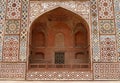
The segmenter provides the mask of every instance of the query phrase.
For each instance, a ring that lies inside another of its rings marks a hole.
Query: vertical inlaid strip
[[[91,0],[91,15],[92,29],[92,40],[93,54],[93,61],[95,62],[99,62],[100,60],[100,52],[99,39],[99,33],[98,20],[98,11],[97,7],[98,3],[97,5],[97,0]]]
[[[27,54],[26,55],[27,51],[27,38],[28,24],[28,12],[29,4],[29,0],[22,0],[22,13],[21,24],[21,28],[20,41],[20,56],[19,57],[20,61],[26,61],[26,60],[27,56],[26,58]]]
[[[4,31],[5,25],[5,21],[6,7],[6,0],[0,0],[0,61],[2,61],[2,53],[3,41]]]
[[[116,36],[117,38],[116,37],[117,41],[117,49],[118,57],[118,61],[120,61],[120,0],[114,0],[114,8],[115,16],[116,30]]]

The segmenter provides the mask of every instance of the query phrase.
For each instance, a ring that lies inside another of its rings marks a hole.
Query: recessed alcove
[[[30,49],[29,61],[28,66],[29,64],[29,69],[36,69],[41,70],[45,69],[48,70],[57,69],[66,70],[64,69],[71,70],[89,70],[91,66],[90,54],[89,33],[89,27],[86,21],[80,16],[68,10],[61,7],[59,7],[57,8],[52,10],[38,17],[32,24],[30,30],[30,40],[29,51]]]

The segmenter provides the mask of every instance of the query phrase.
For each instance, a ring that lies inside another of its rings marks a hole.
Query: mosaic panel
[[[5,34],[19,34],[20,28],[20,20],[6,20],[6,25]]]
[[[94,80],[120,80],[120,63],[94,63]]]
[[[7,0],[7,11],[6,18],[9,19],[20,19],[21,17],[21,0]]]
[[[93,62],[99,62],[100,60],[100,52],[99,39],[99,33],[98,20],[98,11],[97,7],[98,3],[97,5],[97,0],[90,0],[91,2],[91,13],[92,27],[92,40],[93,46],[92,44],[93,50],[93,56],[92,54],[93,58]]]
[[[2,61],[2,53],[3,41],[3,37],[5,25],[5,18],[6,4],[6,0],[1,0],[0,3],[0,61]]]
[[[61,1],[57,0],[59,1],[53,0],[44,1],[46,0],[41,0],[39,1],[30,1],[30,11],[31,9],[30,14],[30,23],[32,23],[36,18],[44,13],[49,11],[58,7],[62,7],[68,10],[72,11],[77,14],[81,16],[89,23],[89,9],[90,5],[89,7],[89,1],[85,1],[83,2],[75,0],[75,1],[70,0],[66,1],[66,0]]]
[[[40,71],[42,72],[38,71],[34,72],[35,71],[29,71],[27,75],[27,80],[92,80],[92,72],[88,71],[81,72],[83,71],[79,72],[67,72],[65,71],[66,72],[62,71],[63,72],[58,71],[50,72],[51,71],[44,72],[46,71]]]
[[[100,34],[115,34],[115,31],[114,20],[99,20],[100,32]]]
[[[24,63],[0,63],[0,79],[3,80],[25,80],[25,73],[26,69],[25,71],[26,67],[26,64]]]
[[[29,0],[22,0],[22,14],[21,23],[21,27],[20,40],[20,56],[19,57],[20,61],[26,61],[27,56],[26,58],[27,55],[26,53],[27,51],[27,33],[28,29],[27,31],[28,27],[28,12],[29,4]]]
[[[115,42],[115,36],[113,35],[109,36],[101,36],[100,39],[101,53],[101,61],[104,62],[116,62],[117,61],[116,48],[116,42],[115,44],[116,40]]]
[[[4,37],[4,41],[3,54],[3,61],[8,62],[14,62],[18,61],[19,45],[19,36],[6,36]]]
[[[113,0],[98,0],[99,6],[99,18],[102,19],[113,19],[114,18],[113,9]]]
[[[116,31],[117,35],[116,33],[117,39],[116,37],[117,41],[117,51],[119,56],[118,60],[120,63],[120,0],[114,0],[114,5],[115,15],[115,19],[116,23],[115,21],[116,25],[116,29],[117,27]]]

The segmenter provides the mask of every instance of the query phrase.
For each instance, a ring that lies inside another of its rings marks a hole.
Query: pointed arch
[[[39,17],[35,19],[30,28],[30,32],[32,36],[33,39],[32,44],[33,47],[35,43],[35,48],[36,47],[38,46],[39,48],[36,48],[33,50],[34,52],[33,56],[40,52],[44,53],[44,60],[47,56],[48,58],[52,57],[53,58],[54,53],[55,55],[56,50],[61,52],[66,56],[66,54],[69,54],[73,57],[77,57],[82,59],[82,57],[77,54],[76,56],[76,53],[84,52],[84,55],[88,57],[83,57],[88,59],[85,60],[88,60],[89,58],[89,47],[85,47],[88,45],[89,39],[89,32],[90,34],[88,23],[80,16],[71,11],[68,10],[61,7],[59,7],[57,8],[52,10],[44,13],[44,14],[39,16]],[[73,28],[68,30],[69,26],[65,29],[67,25],[69,25]],[[53,23],[56,23],[52,25],[54,26],[53,27],[48,25]],[[73,42],[75,38],[75,46],[73,46]],[[71,60],[66,60],[64,61],[69,61],[66,63],[70,63]],[[55,64],[54,61],[50,61],[50,62],[53,62],[50,64]],[[71,50],[75,52],[71,54],[70,53],[71,51]],[[67,57],[71,58],[72,57],[71,56],[67,55]],[[70,52],[68,53],[63,53],[66,51],[64,50],[68,50],[65,52]],[[45,45],[47,39],[47,44],[46,46]],[[45,46],[45,47],[43,48],[40,47],[44,46]],[[50,28],[53,28],[54,27],[56,28],[52,29]],[[48,35],[50,36],[46,36],[46,34]],[[37,41],[40,43],[36,43]],[[45,62],[49,62],[49,61],[45,61]],[[82,47],[83,48],[80,48],[78,47]],[[74,59],[76,59],[77,58],[72,58]],[[72,24],[72,25],[69,24],[73,23]],[[57,26],[54,25],[58,24],[57,25]],[[69,37],[68,38],[68,39],[65,38]],[[77,45],[78,48],[77,48],[76,48]],[[65,41],[65,46],[64,44]],[[66,29],[66,33],[65,31]],[[74,32],[74,36],[73,34]],[[72,40],[72,44],[71,42]],[[88,63],[87,61],[86,63]],[[61,26],[58,26],[59,25]],[[73,31],[70,31],[71,30]],[[69,33],[71,34],[68,34]]]
[[[50,8],[47,10],[41,13],[37,16],[31,21],[29,26],[30,26],[29,32],[31,32],[32,29],[32,25],[34,25],[34,22],[44,15],[48,13],[57,9],[61,8],[62,9],[66,10],[66,11],[69,11],[70,13],[73,13],[74,16],[79,17],[80,20],[82,20],[82,23],[84,24],[85,27],[86,27],[87,31],[89,31],[90,26],[88,25],[89,23],[86,21],[84,16],[82,16],[82,14],[81,15],[78,12],[74,11],[75,10],[70,9],[63,6],[54,6],[54,7]],[[84,18],[83,17],[84,17]]]

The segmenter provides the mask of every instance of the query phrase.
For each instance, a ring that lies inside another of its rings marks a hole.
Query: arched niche
[[[86,21],[80,16],[76,14],[71,11],[65,9],[61,7],[59,7],[57,8],[45,13],[37,18],[32,24],[30,30],[30,37],[29,37],[31,41],[29,47],[31,53],[32,50],[32,52],[29,57],[30,59],[32,55],[33,56],[37,56],[37,53],[41,53],[40,52],[44,53],[44,58],[40,57],[38,59],[40,60],[43,59],[44,65],[48,64],[48,62],[53,67],[57,67],[55,62],[58,60],[60,61],[58,62],[64,61],[64,64],[61,65],[65,65],[67,64],[71,65],[75,63],[70,64],[74,58],[74,60],[78,59],[73,57],[76,57],[76,54],[73,53],[79,52],[83,52],[83,50],[87,59],[86,59],[87,61],[90,57],[89,46],[89,41],[90,35],[89,27]],[[39,60],[38,63],[36,63],[37,67],[40,67],[41,64]],[[60,59],[56,59],[55,59],[55,55],[59,58],[61,57],[65,57]],[[83,62],[87,64],[90,62],[85,62],[85,61]],[[65,66],[60,66],[60,68],[63,68]],[[83,58],[85,57],[81,57],[81,59]],[[82,66],[82,63],[78,63],[81,64]],[[72,42],[72,43],[69,42],[73,41]],[[58,28],[53,28],[56,27]],[[67,29],[66,27],[67,25]],[[52,34],[51,32],[52,30]],[[36,43],[37,41],[37,45]],[[54,45],[53,43],[54,41]],[[43,66],[45,67],[47,66]],[[67,45],[64,45],[65,44]]]
[[[79,47],[84,48],[88,46],[89,45],[88,41],[89,43],[89,39],[87,38],[89,38],[87,29],[86,28],[82,23],[77,23],[74,29],[74,39],[75,47]]]

